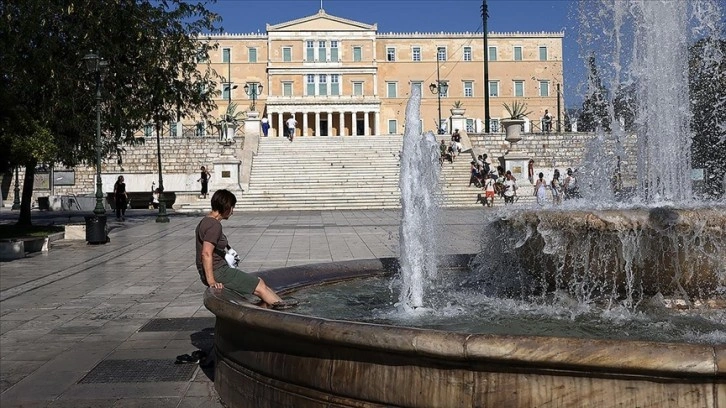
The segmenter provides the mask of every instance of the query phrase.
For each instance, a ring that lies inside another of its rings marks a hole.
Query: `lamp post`
[[[166,202],[164,196],[164,189],[162,173],[161,151],[160,146],[160,125],[157,121],[156,129],[157,149],[158,174],[159,178],[159,201],[158,212],[157,217],[155,221],[158,223],[169,223],[169,218],[166,211]]]
[[[16,165],[15,170],[15,180],[14,197],[13,204],[11,209],[14,210],[19,210],[21,207],[20,192],[19,183],[18,168]]]
[[[488,18],[489,18],[487,1],[483,0],[481,8],[481,13],[483,21],[483,30],[484,52],[484,100],[485,118],[484,133],[490,133],[490,121],[489,98],[489,77],[488,64],[489,60],[488,41]]]
[[[96,90],[96,144],[95,148],[96,152],[96,205],[93,211],[95,215],[101,215],[105,214],[105,210],[103,202],[103,196],[101,174],[101,151],[102,147],[101,140],[101,115],[100,111],[101,95],[101,85],[103,76],[108,66],[108,62],[104,60],[97,54],[91,52],[82,58],[86,65],[87,72],[94,75]]]
[[[262,85],[255,82],[251,83],[246,83],[243,89],[247,95],[252,97],[252,102],[251,111],[256,111],[256,97],[261,93],[263,89]]]
[[[438,99],[438,115],[437,134],[443,134],[443,130],[441,127],[442,118],[441,103],[441,95],[447,93],[448,89],[448,82],[440,80],[440,53],[443,47],[438,47],[436,56],[437,62],[437,78],[436,82],[429,85],[429,88],[431,92],[437,95]]]

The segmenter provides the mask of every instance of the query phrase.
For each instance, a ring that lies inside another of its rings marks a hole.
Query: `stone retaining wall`
[[[161,158],[165,191],[184,192],[198,192],[201,186],[197,181],[200,173],[199,168],[203,165],[207,167],[212,175],[211,190],[215,180],[220,180],[219,174],[215,174],[214,163],[225,155],[239,156],[244,138],[239,136],[231,146],[226,146],[215,137],[177,138],[165,137],[161,139]],[[113,186],[119,174],[124,176],[128,191],[151,191],[153,181],[158,188],[158,173],[157,144],[155,138],[148,138],[145,143],[135,146],[124,146],[125,151],[122,156],[122,163],[118,165],[118,157],[115,156],[103,161],[101,169],[104,193],[113,192]],[[75,184],[71,186],[54,186],[50,188],[39,188],[39,181],[43,176],[37,176],[33,198],[33,207],[37,206],[37,198],[52,195],[74,195],[79,196],[95,194],[96,172],[95,166],[84,166],[75,167]],[[14,173],[2,176],[12,178],[7,196],[3,198],[3,205],[11,206],[14,199],[15,177]],[[25,171],[22,167],[19,171],[19,184],[21,195]]]

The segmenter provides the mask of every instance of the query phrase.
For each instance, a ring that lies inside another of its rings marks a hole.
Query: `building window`
[[[149,138],[151,138],[154,134],[154,125],[152,124],[145,124],[144,127],[144,137]]]
[[[170,125],[170,136],[172,137],[176,137],[178,136],[177,127],[177,122],[175,121],[171,121],[169,127]]]
[[[229,63],[230,61],[231,55],[231,49],[229,48],[223,48],[222,51],[222,62],[225,63]]]
[[[473,97],[473,82],[471,81],[464,81],[463,86],[464,84],[464,96],[467,97]]]
[[[466,121],[466,129],[467,133],[473,133],[475,132],[474,119],[467,118]]]
[[[325,74],[320,74],[319,77],[318,91],[319,91],[318,95],[327,95],[327,75]]]
[[[419,93],[419,95],[423,95],[422,93],[423,89],[422,82],[420,81],[412,81],[411,84],[412,93],[415,89],[418,89]]]
[[[412,50],[412,61],[418,62],[421,61],[421,48],[419,47],[413,47]]]
[[[515,46],[514,49],[514,60],[517,61],[522,61],[522,47],[520,46]]]
[[[203,48],[199,48],[201,49],[198,49],[196,55],[196,59],[197,63],[203,63],[208,61],[209,60],[207,51]]]
[[[306,61],[309,62],[313,62],[314,60],[314,41],[310,40],[306,41]]]
[[[444,47],[438,47],[437,50],[437,57],[438,61],[446,61],[447,59],[447,49]]]
[[[326,42],[324,41],[319,41],[318,44],[318,61],[323,62],[327,61],[326,52]]]
[[[356,96],[363,96],[363,82],[353,82],[353,95]]]
[[[392,62],[396,61],[396,52],[395,48],[387,48],[386,53],[386,60],[390,62]]]
[[[391,134],[396,134],[397,132],[397,121],[394,119],[389,119],[388,122],[388,133]]]
[[[519,80],[515,80],[513,83],[514,91],[514,96],[517,97],[523,97],[524,95],[524,81]]]
[[[490,81],[489,84],[489,96],[492,97],[498,97],[499,95],[499,81]]]
[[[330,60],[333,62],[338,62],[339,58],[338,53],[339,46],[338,48],[338,41],[334,40],[330,42]]]
[[[339,74],[331,74],[330,78],[331,86],[331,95],[335,95],[336,96],[340,95],[339,76]]]
[[[256,63],[257,61],[257,49],[255,48],[248,48],[248,62],[252,63]]]
[[[396,98],[397,96],[397,82],[387,82],[387,97],[390,98]]]
[[[283,82],[282,85],[282,95],[285,96],[293,96],[293,83],[291,82]]]
[[[547,61],[548,59],[548,54],[547,47],[543,46],[540,46],[539,49],[539,57],[540,61]]]
[[[472,61],[472,48],[470,47],[464,47],[463,56],[463,60],[466,61]]]
[[[548,97],[549,95],[549,81],[539,81],[539,96],[542,97]]]
[[[358,62],[362,61],[362,48],[359,46],[355,46],[357,47],[353,47],[353,60],[354,62]]]
[[[307,96],[314,96],[315,94],[315,75],[313,74],[308,74],[306,80],[306,85],[307,83],[306,90]]]
[[[230,83],[224,83],[222,89],[222,99],[226,100],[230,100],[231,99],[230,90]]]
[[[292,48],[290,47],[283,47],[282,50],[283,62],[291,62],[292,60]]]
[[[489,47],[489,55],[488,60],[491,61],[497,61],[497,48],[495,47]]]
[[[197,122],[195,126],[195,136],[198,137],[204,137],[206,132],[205,130],[205,126],[204,122]]]

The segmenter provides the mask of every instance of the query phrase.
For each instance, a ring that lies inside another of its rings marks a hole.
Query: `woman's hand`
[[[219,289],[223,289],[224,287],[224,285],[220,282],[214,282],[209,285],[210,288]]]

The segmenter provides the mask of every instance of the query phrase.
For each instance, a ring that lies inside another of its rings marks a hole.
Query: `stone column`
[[[308,136],[308,112],[304,112],[302,113],[303,117],[302,119],[303,124],[302,127],[302,131],[301,135],[304,136]]]
[[[339,124],[340,128],[339,133],[340,136],[346,136],[345,131],[345,113],[346,112],[343,111],[339,112]]]
[[[315,112],[315,136],[320,136],[320,112]]]
[[[357,112],[355,111],[353,111],[351,115],[352,116],[351,125],[351,135],[353,136],[357,136]]]
[[[375,112],[374,124],[375,132],[376,135],[380,135],[381,134],[380,127],[380,112]]]
[[[370,136],[369,125],[369,112],[365,111],[367,112],[364,112],[364,135],[368,136],[369,134]]]
[[[332,113],[333,112],[329,111],[327,113],[327,119],[328,129],[328,133],[327,131],[328,136],[333,136],[333,132],[332,131],[333,127],[332,122]]]
[[[283,118],[283,114],[284,113],[280,112],[278,114],[278,132],[277,136],[280,137],[284,136],[285,132]]]

